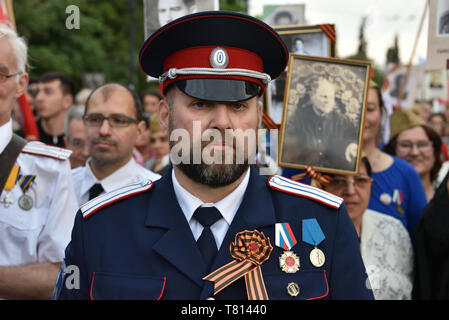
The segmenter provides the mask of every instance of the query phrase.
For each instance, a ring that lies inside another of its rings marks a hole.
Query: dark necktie
[[[212,232],[209,227],[217,221],[222,218],[222,216],[218,209],[214,207],[198,207],[192,217],[197,220],[204,228],[200,236],[197,241],[197,244],[202,255],[208,272],[218,251],[217,246]]]
[[[89,190],[89,200],[90,200],[96,197],[101,194],[104,190],[100,183],[95,183]]]

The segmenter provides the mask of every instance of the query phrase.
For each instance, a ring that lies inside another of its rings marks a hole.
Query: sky
[[[424,11],[426,0],[295,0],[249,0],[249,14],[255,16],[261,16],[263,12],[263,5],[274,4],[305,4],[305,16],[307,24],[321,24],[328,23],[335,24],[337,36],[337,55],[342,58],[357,53],[359,29],[363,16],[368,16],[367,25],[365,31],[365,38],[368,43],[367,51],[368,57],[375,61],[376,66],[383,68],[385,64],[387,49],[393,45],[395,34],[399,35],[399,44],[400,56],[402,64],[408,64]],[[427,53],[428,9],[427,11],[412,64],[417,64],[420,59],[425,59]]]

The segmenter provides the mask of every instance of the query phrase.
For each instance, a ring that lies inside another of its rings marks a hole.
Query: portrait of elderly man
[[[363,102],[364,73],[354,67],[303,60],[293,65],[293,74],[289,87],[286,113],[283,125],[283,139],[281,157],[281,162],[309,166],[342,170],[355,171],[359,145],[361,114]]]
[[[218,0],[143,0],[144,7],[145,37],[147,37],[155,31],[166,24],[174,20],[186,15],[203,11],[212,10],[218,10]]]

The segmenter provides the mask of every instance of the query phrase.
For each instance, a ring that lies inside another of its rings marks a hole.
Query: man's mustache
[[[117,146],[118,142],[114,140],[109,138],[97,137],[99,138],[94,138],[92,141],[93,144],[105,143],[108,144],[115,146]]]

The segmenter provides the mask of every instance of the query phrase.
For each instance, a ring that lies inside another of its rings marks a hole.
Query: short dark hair
[[[98,91],[102,92],[105,100],[107,100],[118,88],[122,88],[126,90],[131,96],[133,100],[136,113],[136,121],[144,121],[142,106],[139,98],[135,91],[125,86],[118,83],[107,83],[93,90],[89,95],[86,101],[84,115],[87,115],[88,106],[92,96]]]
[[[37,82],[43,83],[47,83],[55,80],[59,80],[60,82],[61,89],[64,95],[69,94],[73,96],[75,95],[75,91],[73,82],[65,75],[61,72],[51,71],[52,72],[47,72],[40,76]]]
[[[142,103],[144,98],[144,97],[148,95],[156,97],[160,100],[162,99],[162,96],[158,88],[155,88],[151,87],[149,88],[143,92],[142,97]]]
[[[368,159],[366,156],[363,156],[361,159],[361,160],[365,165],[367,173],[369,177],[372,177],[372,168]]]

